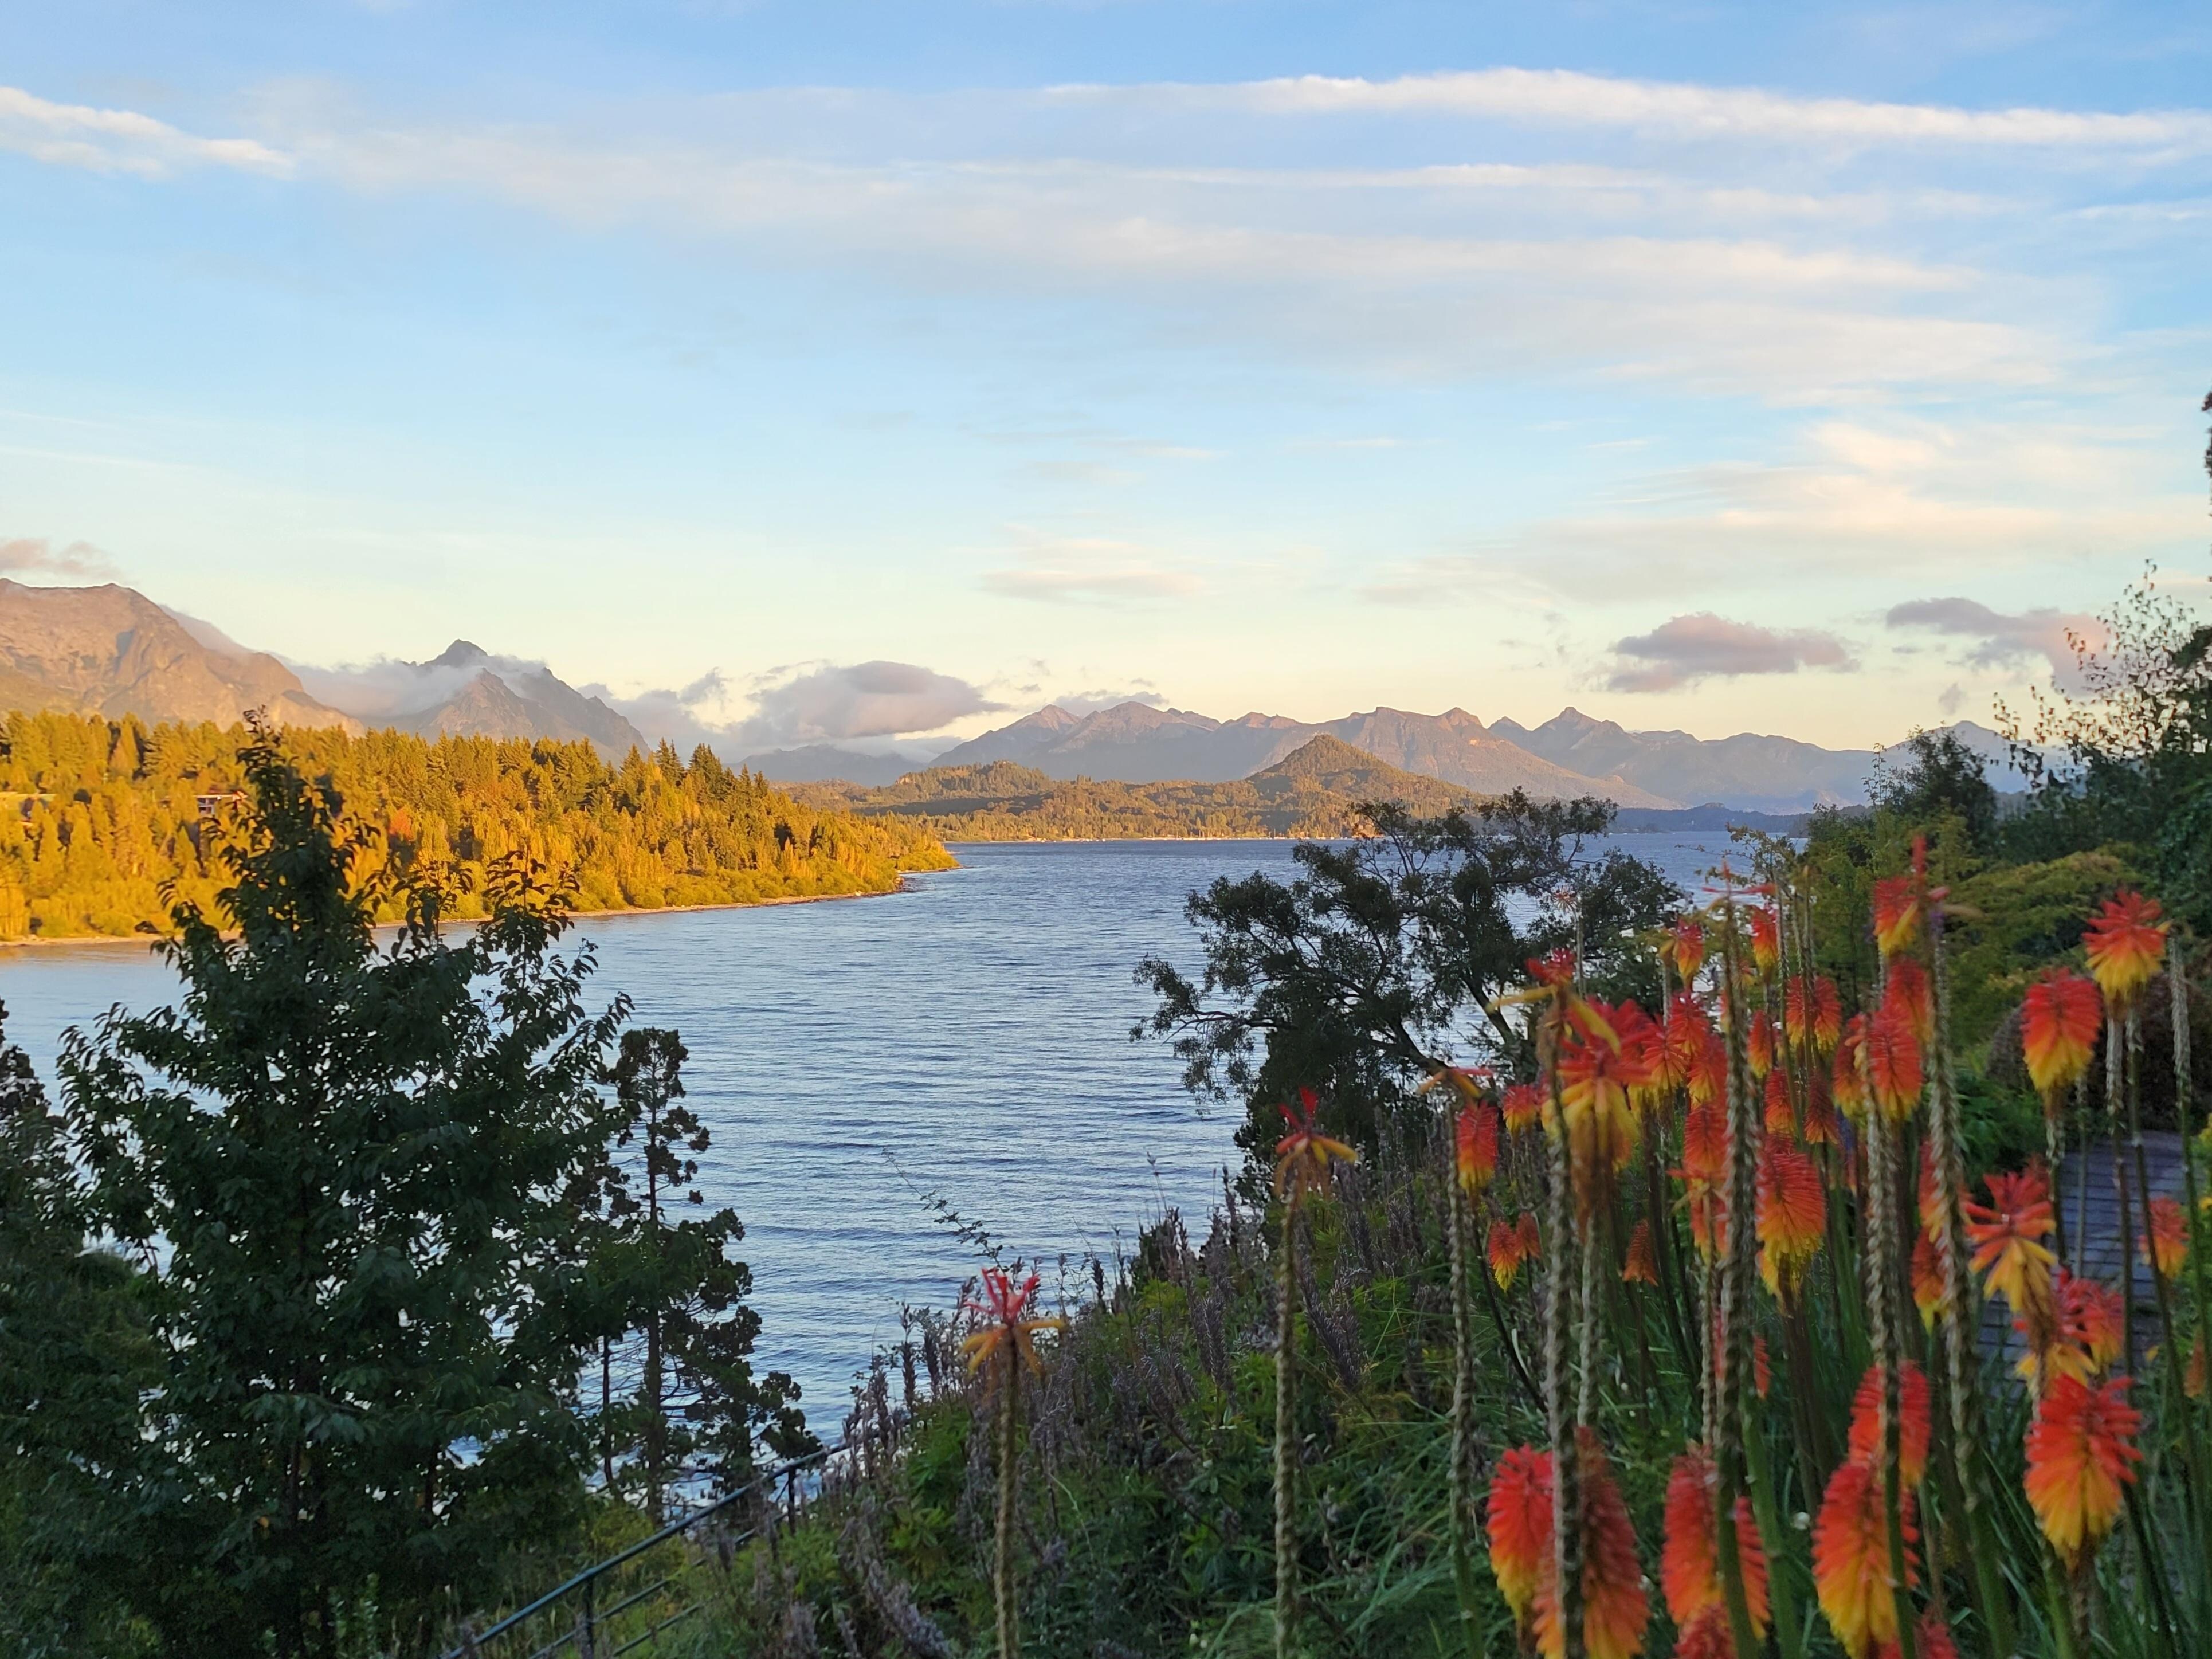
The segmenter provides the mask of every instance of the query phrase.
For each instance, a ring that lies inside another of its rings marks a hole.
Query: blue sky
[[[113,578],[304,664],[429,657],[457,634],[609,689],[666,725],[753,743],[971,731],[1048,699],[1140,694],[1226,717],[1252,708],[1318,720],[1379,703],[1537,720],[1570,702],[1630,724],[1875,743],[2046,682],[2064,639],[2150,560],[2201,586],[2208,535],[2199,403],[2212,379],[2212,19],[2201,5],[1849,7],[1218,3],[782,4],[78,4],[0,14],[0,559],[34,582]]]

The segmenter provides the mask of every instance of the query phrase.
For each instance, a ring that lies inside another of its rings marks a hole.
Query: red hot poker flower
[[[1820,1248],[1826,1220],[1825,1191],[1817,1166],[1805,1152],[1778,1135],[1766,1140],[1759,1165],[1757,1234],[1762,1247],[1759,1267],[1766,1285],[1785,1308],[1793,1305],[1807,1271]]]
[[[1834,1049],[1841,1025],[1840,1001],[1834,982],[1823,975],[1814,981],[1809,1024],[1807,1017],[1805,984],[1802,978],[1792,977],[1784,989],[1784,1026],[1790,1043],[1802,1052],[1809,1046],[1813,1053],[1824,1056]]]
[[[1847,1655],[1864,1659],[1882,1644],[1897,1639],[1896,1599],[1892,1586],[1883,1480],[1868,1463],[1854,1460],[1840,1465],[1831,1477],[1813,1533],[1813,1565],[1820,1607]],[[1907,1545],[1906,1571],[1908,1587],[1917,1580],[1911,1545],[1917,1538],[1912,1494],[1908,1487],[1900,1493],[1901,1527]]]
[[[1826,1081],[1821,1073],[1815,1072],[1808,1077],[1808,1098],[1804,1115],[1803,1138],[1808,1144],[1839,1145],[1840,1139],[1834,1108]]]
[[[1674,1460],[1665,1500],[1662,1584],[1670,1618],[1685,1632],[1709,1610],[1721,1609],[1725,1626],[1725,1603],[1718,1562],[1717,1511],[1717,1472],[1703,1448],[1693,1444]],[[1739,1559],[1754,1632],[1764,1637],[1770,1620],[1767,1569],[1749,1500],[1739,1496],[1735,1513]]]
[[[1917,939],[1922,919],[1923,898],[1913,876],[1888,877],[1876,881],[1873,890],[1874,927],[1878,945],[1884,960],[1893,959]]]
[[[2054,1256],[2041,1241],[2056,1229],[2045,1179],[2039,1167],[2014,1175],[1994,1173],[1986,1179],[1990,1204],[1966,1201],[1967,1234],[1976,1248],[1972,1265],[1976,1272],[1986,1273],[1989,1291],[2003,1296],[2037,1340],[2031,1346],[2039,1352],[2057,1336],[2057,1319],[2052,1283]]]
[[[1905,1487],[1917,1486],[1925,1476],[1932,1426],[1929,1383],[1919,1367],[1908,1362],[1899,1370],[1899,1477]],[[1854,1398],[1848,1443],[1852,1459],[1878,1468],[1881,1449],[1880,1413],[1883,1383],[1882,1368],[1878,1364],[1867,1370]]]
[[[1522,1259],[1525,1263],[1540,1259],[1542,1252],[1540,1232],[1536,1218],[1533,1212],[1524,1210],[1518,1221],[1516,1235]]]
[[[1869,1022],[1866,1014],[1855,1014],[1843,1027],[1834,1059],[1832,1080],[1832,1094],[1835,1105],[1855,1122],[1863,1118],[1869,1099],[1866,1074]]]
[[[1776,1054],[1776,1036],[1772,1021],[1762,1008],[1753,1014],[1747,1025],[1746,1050],[1748,1066],[1754,1079],[1764,1079],[1773,1067]]]
[[[2131,890],[2124,890],[2105,903],[2084,932],[2084,947],[2089,971],[2102,992],[2108,1010],[2116,1017],[2126,1014],[2157,971],[2164,952],[2166,929],[2158,924],[2160,905]]]
[[[1524,1625],[1544,1565],[1553,1555],[1553,1474],[1551,1453],[1525,1446],[1508,1450],[1499,1462],[1486,1504],[1490,1562],[1501,1593],[1519,1626]]]
[[[1692,1107],[1685,1121],[1683,1164],[1673,1173],[1683,1182],[1693,1242],[1702,1258],[1710,1263],[1726,1248],[1725,1185],[1729,1174],[1727,1124],[1720,1109],[1713,1103]]]
[[[1018,1362],[1034,1374],[1041,1374],[1042,1367],[1032,1344],[1035,1333],[1063,1328],[1065,1322],[1056,1317],[1030,1317],[1026,1312],[1041,1281],[1034,1273],[1017,1285],[1005,1271],[991,1267],[981,1273],[982,1302],[964,1302],[963,1310],[981,1316],[980,1327],[963,1340],[963,1347],[971,1375],[1003,1356],[1008,1364]]]
[[[1780,954],[1778,915],[1771,908],[1761,907],[1750,910],[1750,936],[1753,961],[1758,972],[1763,975],[1772,972],[1778,963]]]
[[[1520,1134],[1536,1124],[1541,1112],[1544,1097],[1542,1089],[1533,1082],[1510,1085],[1503,1096],[1502,1107],[1505,1127],[1509,1133]]]
[[[1891,963],[1885,983],[1883,1006],[1885,1012],[1893,1006],[1905,1019],[1917,1041],[1924,1048],[1931,1043],[1935,1036],[1933,996],[1927,969],[1917,960],[1906,958]]]
[[[2119,1294],[2094,1279],[2078,1278],[2061,1268],[2055,1286],[2058,1338],[2045,1349],[2039,1350],[2032,1340],[2016,1370],[2033,1384],[2047,1362],[2050,1376],[2067,1376],[2090,1383],[2114,1363],[2122,1352],[2124,1324]]]
[[[2085,1074],[2090,1064],[2102,1021],[2099,991],[2094,982],[2081,975],[2057,969],[2047,970],[2027,992],[2022,1008],[2023,1054],[2031,1079],[2047,1109],[2055,1108],[2060,1097]]]
[[[1632,1659],[1639,1650],[1650,1617],[1632,1522],[1601,1444],[1590,1429],[1577,1430],[1581,1478],[1581,1503],[1584,1556],[1583,1570],[1583,1633],[1588,1659]],[[1547,1659],[1559,1659],[1565,1650],[1565,1629],[1559,1616],[1554,1553],[1547,1547],[1534,1597],[1533,1625],[1538,1653]]]
[[[1925,1328],[1932,1331],[1934,1322],[1948,1293],[1948,1286],[1933,1243],[1924,1231],[1916,1235],[1911,1265],[1911,1291],[1915,1304]]]
[[[2120,1514],[2124,1486],[2133,1483],[2142,1455],[2132,1441],[2140,1428],[2140,1414],[2126,1402],[2127,1377],[2116,1378],[2097,1389],[2072,1376],[2058,1376],[2045,1391],[2027,1437],[2026,1492],[2046,1537],[2070,1571],[2094,1553]]]
[[[1674,924],[1659,946],[1660,952],[1670,963],[1679,979],[1686,985],[1694,981],[1705,959],[1706,948],[1704,930],[1698,922],[1690,918],[1685,918]]]
[[[1499,1119],[1497,1109],[1485,1101],[1462,1106],[1455,1123],[1455,1171],[1460,1186],[1470,1200],[1480,1197],[1494,1176],[1498,1156]]]
[[[1902,1123],[1917,1109],[1924,1082],[1920,1047],[1904,1017],[1887,1001],[1866,1031],[1867,1079],[1872,1101],[1889,1122]]]
[[[1279,1194],[1328,1189],[1333,1164],[1357,1162],[1357,1153],[1349,1145],[1320,1133],[1316,1121],[1318,1098],[1313,1088],[1301,1088],[1298,1109],[1285,1104],[1279,1109],[1289,1129],[1276,1146],[1275,1189]]]
[[[1769,1135],[1784,1135],[1794,1139],[1796,1133],[1796,1109],[1789,1090],[1786,1074],[1778,1069],[1768,1073],[1765,1086],[1765,1128]]]
[[[2179,1203],[2170,1196],[2158,1195],[2149,1200],[2146,1231],[2141,1243],[2142,1258],[2152,1265],[2160,1278],[2170,1282],[2177,1278],[2186,1260],[2189,1246],[2189,1234],[2186,1218]]]
[[[1492,1223],[1486,1240],[1486,1257],[1492,1278],[1501,1290],[1510,1290],[1516,1279],[1524,1260],[1520,1243],[1520,1236],[1513,1225],[1501,1219]]]
[[[1621,1274],[1623,1282],[1655,1285],[1659,1282],[1650,1221],[1639,1218],[1633,1231],[1626,1253]]]

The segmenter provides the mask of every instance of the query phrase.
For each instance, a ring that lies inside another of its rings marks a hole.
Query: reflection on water
[[[908,891],[883,898],[757,908],[590,919],[580,930],[599,947],[600,991],[629,994],[641,1023],[679,1027],[690,1054],[686,1086],[714,1140],[699,1178],[709,1205],[731,1205],[744,1219],[763,1328],[762,1361],[799,1377],[819,1427],[833,1427],[849,1379],[874,1346],[896,1339],[900,1304],[945,1305],[978,1258],[927,1214],[923,1194],[939,1194],[1015,1252],[1042,1262],[1050,1292],[1058,1255],[1112,1251],[1167,1204],[1201,1213],[1218,1190],[1219,1167],[1235,1156],[1231,1111],[1201,1112],[1181,1089],[1171,1054],[1127,1035],[1149,1004],[1130,970],[1146,954],[1194,955],[1182,901],[1218,875],[1290,871],[1289,842],[1217,842],[962,846],[963,869],[915,878]],[[173,999],[174,978],[137,945],[0,951],[0,988],[9,1029],[51,1084],[60,1031],[119,1002],[138,1010]],[[1623,836],[1620,844],[1690,885],[1727,846],[1717,834],[1702,837]]]

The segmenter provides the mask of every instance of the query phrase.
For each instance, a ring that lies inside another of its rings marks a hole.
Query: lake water
[[[853,1375],[876,1347],[898,1340],[901,1304],[947,1306],[980,1258],[929,1214],[923,1195],[934,1194],[1045,1270],[1049,1292],[1063,1252],[1078,1282],[1081,1253],[1132,1248],[1138,1230],[1170,1204],[1201,1215],[1218,1194],[1222,1164],[1234,1160],[1234,1108],[1202,1111],[1181,1088],[1171,1054],[1127,1034],[1151,1006],[1131,969],[1146,954],[1195,958],[1184,897],[1218,876],[1291,870],[1291,843],[1280,841],[964,845],[961,870],[914,877],[904,892],[880,898],[757,908],[592,918],[580,930],[599,947],[600,992],[630,995],[639,1023],[679,1028],[690,1053],[686,1088],[714,1139],[698,1182],[710,1205],[730,1205],[743,1218],[763,1328],[761,1361],[799,1377],[816,1428],[835,1431]],[[119,1003],[141,1010],[174,1000],[174,976],[135,945],[0,951],[8,1036],[25,1047],[51,1087],[61,1031]],[[1729,845],[1718,832],[1704,836],[1630,836],[1618,843],[1692,888]]]

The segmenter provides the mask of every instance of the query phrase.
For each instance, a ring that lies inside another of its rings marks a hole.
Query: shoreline
[[[898,886],[879,891],[794,895],[744,902],[580,910],[569,913],[572,921],[580,922],[594,919],[755,909],[784,906],[884,898],[907,891],[908,875],[941,872],[902,872]],[[29,935],[21,939],[0,940],[0,951],[141,945],[150,949],[172,935],[155,933],[135,933],[127,935],[94,934],[57,936]],[[457,927],[476,927],[487,917],[455,918],[442,925]],[[374,924],[376,933],[395,932],[404,924],[389,922]]]

